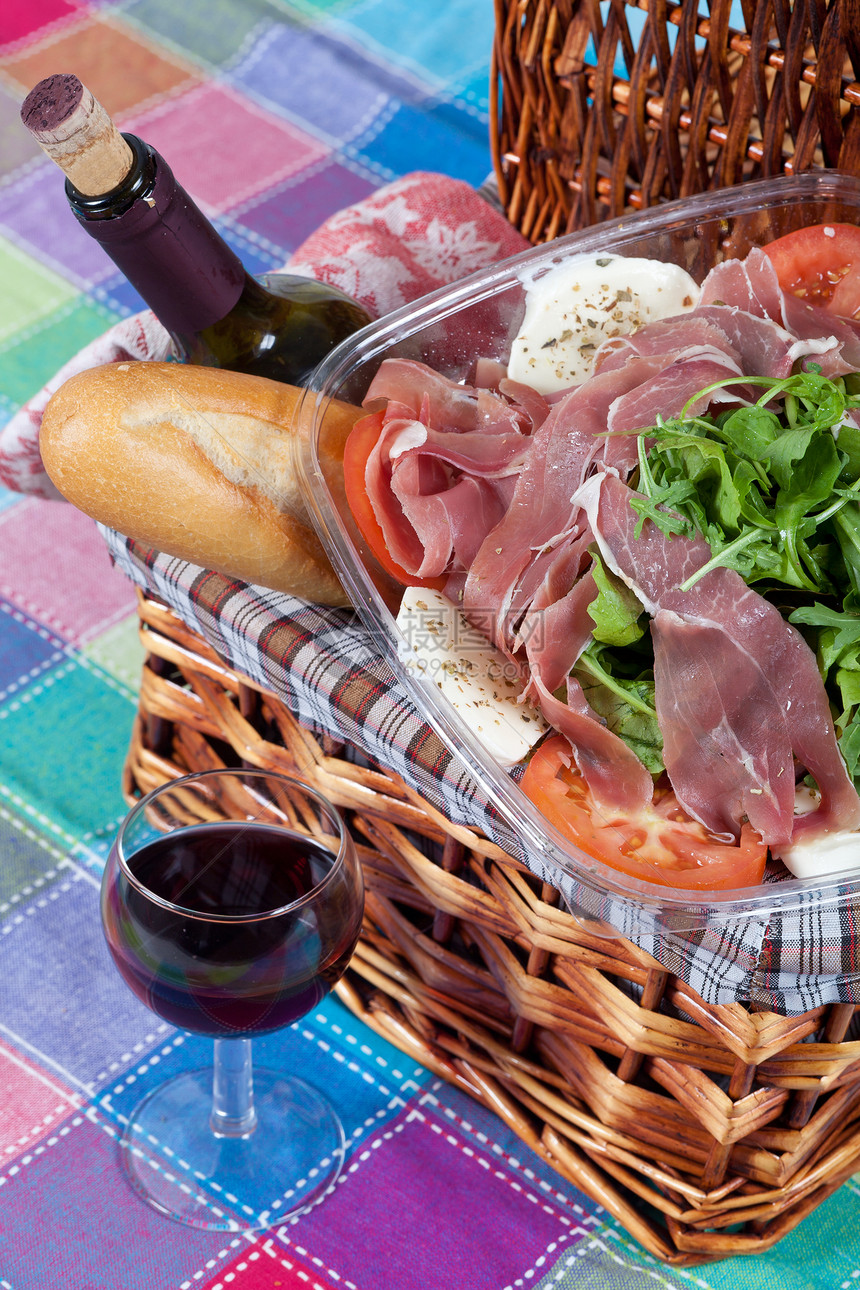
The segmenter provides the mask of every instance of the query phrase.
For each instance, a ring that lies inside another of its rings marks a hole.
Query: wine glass
[[[101,888],[102,923],[109,949],[122,977],[141,1001],[171,1025],[214,1038],[214,1067],[182,1073],[155,1088],[134,1112],[122,1137],[122,1160],[133,1186],[159,1212],[200,1230],[261,1231],[318,1202],[337,1179],[343,1164],[345,1141],[339,1118],[325,1095],[300,1078],[251,1066],[251,1039],[290,1025],[319,1003],[344,972],[359,935],[363,910],[363,881],[354,844],[337,810],[305,782],[261,769],[221,769],[192,774],[164,784],[141,799],[123,821],[108,860]]]

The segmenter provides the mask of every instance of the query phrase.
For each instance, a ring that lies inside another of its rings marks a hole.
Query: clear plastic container
[[[359,405],[383,357],[414,358],[455,379],[469,379],[477,355],[505,361],[524,310],[524,281],[574,255],[595,251],[673,261],[700,282],[716,262],[745,253],[793,229],[823,221],[860,223],[860,181],[831,171],[745,184],[673,203],[573,234],[506,260],[383,318],[337,348],[316,370],[299,414],[310,433],[296,437],[299,471],[316,528],[357,610],[415,707],[466,767],[516,842],[516,853],[531,870],[560,889],[572,910],[634,941],[687,980],[710,1002],[750,999],[782,1011],[796,1011],[837,999],[860,999],[860,974],[853,972],[853,938],[845,930],[848,910],[860,906],[860,879],[782,880],[730,892],[686,892],[629,879],[576,849],[551,828],[518,787],[515,777],[492,759],[435,685],[406,667],[407,646],[394,621],[401,591],[381,570],[360,537],[336,480],[326,477],[318,444],[325,410],[331,398]]]

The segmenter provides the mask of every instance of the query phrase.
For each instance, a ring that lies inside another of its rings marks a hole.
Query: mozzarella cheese
[[[798,878],[818,877],[860,871],[860,832],[848,831],[837,831],[773,851],[791,873]],[[796,787],[794,814],[798,816],[810,814],[818,808],[820,801],[819,794],[802,785]]]
[[[408,670],[433,682],[450,702],[474,734],[501,765],[507,767],[517,764],[548,728],[540,713],[530,704],[516,701],[522,685],[515,668],[479,631],[471,626],[458,608],[437,590],[410,586],[405,592],[397,617],[397,624],[402,636],[401,659]]]
[[[826,834],[806,842],[787,846],[777,854],[788,870],[798,878],[821,877],[860,871],[860,832],[838,831],[831,834]]]
[[[525,316],[513,345],[508,371],[510,377],[548,395],[580,382],[591,374],[594,352],[604,340],[633,332],[649,321],[689,312],[697,302],[701,291],[691,276],[679,266],[648,259],[601,254],[574,257],[541,275],[523,279],[526,295]]]

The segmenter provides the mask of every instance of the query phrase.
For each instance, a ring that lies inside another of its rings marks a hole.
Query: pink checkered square
[[[0,513],[0,593],[69,642],[82,646],[133,612],[136,602],[134,586],[111,564],[107,548],[94,522],[70,504],[29,498]]]
[[[31,0],[4,0],[0,10],[0,47],[11,48],[17,43],[45,35],[56,26],[80,17],[80,10],[73,0],[41,0],[37,5]]]
[[[23,1054],[0,1044],[0,1175],[20,1155],[28,1152],[41,1141],[54,1133],[61,1121],[80,1105],[81,1100],[56,1077],[30,1064]]]
[[[174,174],[202,207],[212,214],[232,209],[327,156],[330,150],[302,131],[277,118],[223,86],[212,84],[195,88],[130,121],[127,128],[149,141],[169,162]]]

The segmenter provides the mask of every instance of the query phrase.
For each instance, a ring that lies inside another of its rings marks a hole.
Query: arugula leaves
[[[599,592],[588,611],[594,623],[593,640],[577,660],[574,673],[591,708],[604,718],[609,728],[626,741],[653,774],[660,774],[664,768],[662,753],[663,742],[654,701],[653,655],[647,630],[647,620],[635,595],[618,577],[607,569],[594,546],[590,552],[592,556],[592,573]]]
[[[642,619],[642,606],[635,594],[621,579],[606,569],[596,545],[592,545],[589,550],[592,559],[591,572],[599,593],[589,608],[589,615],[595,624],[593,633],[594,641],[614,646],[625,646],[640,639],[645,629]]]
[[[820,602],[797,608],[788,616],[791,622],[813,628],[820,668],[832,694],[838,698],[835,722],[840,748],[854,782],[860,781],[860,616],[854,591],[846,596],[844,609],[837,609]]]
[[[579,656],[574,672],[587,702],[596,713],[604,718],[609,728],[626,742],[652,774],[659,775],[665,768],[663,758],[663,741],[654,704],[653,655],[650,668],[646,662],[632,675],[625,675],[624,660],[599,645],[592,644]]]
[[[632,503],[639,516],[637,535],[648,518],[669,535],[704,536],[713,558],[683,585],[689,588],[713,566],[733,568],[803,630],[815,652],[833,705],[840,746],[850,772],[860,787],[860,431],[848,414],[860,405],[857,382],[829,379],[815,365],[786,379],[734,377],[699,392],[676,419],[661,421],[638,436],[638,480],[632,480],[640,495]],[[599,593],[589,610],[595,624],[593,642],[578,661],[574,672],[591,704],[657,774],[662,767],[662,745],[653,705],[653,655],[641,607],[629,590],[605,568],[595,552],[593,570]],[[738,385],[738,401],[760,390],[757,401],[716,414],[685,415],[703,395]]]
[[[831,536],[819,534],[820,526],[848,505],[858,508],[851,488],[860,494],[860,480],[844,475],[852,456],[840,450],[834,428],[860,439],[860,432],[844,420],[848,409],[860,403],[844,386],[810,370],[781,380],[770,378],[733,378],[703,391],[696,398],[733,384],[756,385],[765,390],[756,403],[720,414],[662,421],[639,438],[640,477],[638,487],[646,498],[632,502],[643,522],[647,516],[666,533],[703,534],[714,556],[687,586],[717,564],[735,568],[749,584],[765,579],[813,592],[837,593],[838,583],[831,571],[833,553],[824,550]],[[860,576],[860,545],[853,552],[852,563]]]

